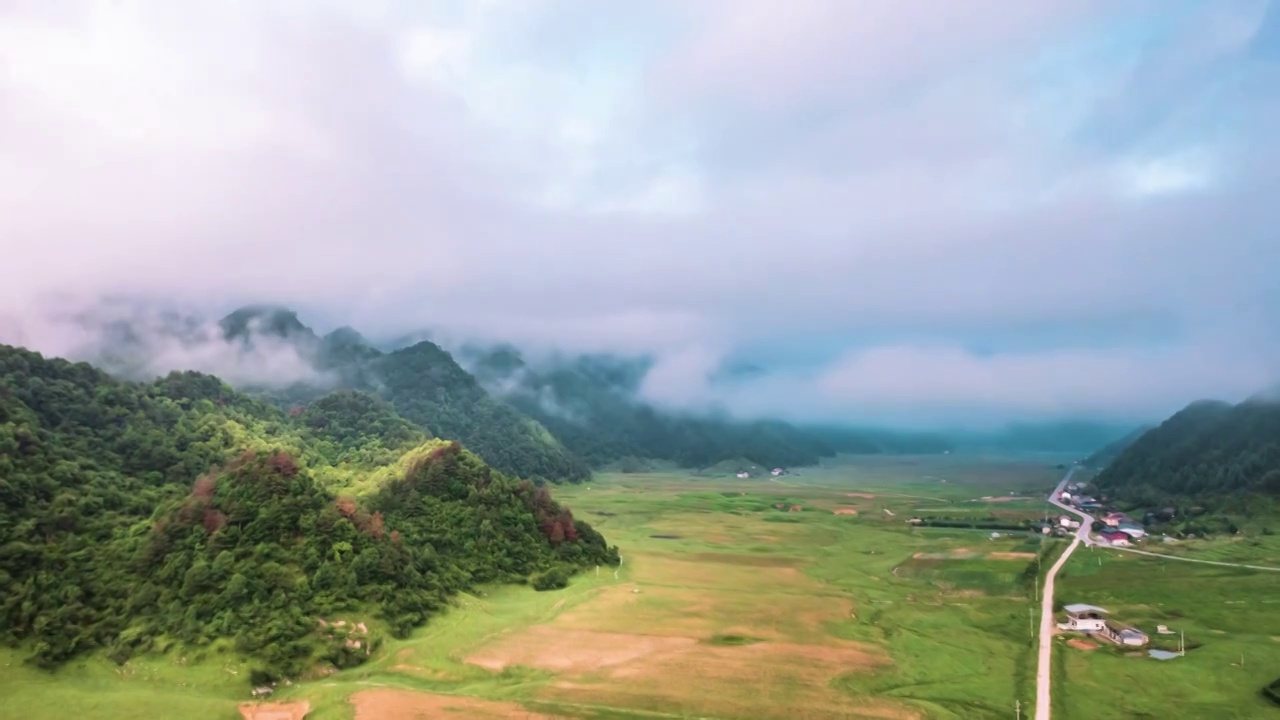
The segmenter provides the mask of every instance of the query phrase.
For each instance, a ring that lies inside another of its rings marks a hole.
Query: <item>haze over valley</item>
[[[1280,694],[1280,223],[1280,0],[1184,2],[837,0],[602,3],[583,0],[348,0],[162,3],[157,0],[0,1],[0,717],[283,719],[692,718],[723,720],[1260,718],[1277,711]]]

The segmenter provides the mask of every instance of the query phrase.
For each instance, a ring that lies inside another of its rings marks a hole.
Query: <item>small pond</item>
[[[1150,657],[1160,660],[1168,660],[1176,658],[1181,655],[1177,652],[1155,649],[1150,649],[1148,653]]]

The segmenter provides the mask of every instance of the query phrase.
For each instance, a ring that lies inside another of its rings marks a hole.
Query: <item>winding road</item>
[[[1072,467],[1050,495],[1048,501],[1055,506],[1080,518],[1081,524],[1071,543],[1049,570],[1045,578],[1042,601],[1038,661],[1035,720],[1051,720],[1051,669],[1052,641],[1054,626],[1054,591],[1056,575],[1080,544],[1091,545],[1089,534],[1094,517],[1059,501],[1059,496],[1070,480],[1076,468]]]

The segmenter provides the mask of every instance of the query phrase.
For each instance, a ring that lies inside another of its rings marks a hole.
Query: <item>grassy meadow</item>
[[[310,703],[309,719],[528,717],[623,718],[1005,718],[1034,702],[1033,587],[1041,559],[1045,568],[1063,543],[1019,533],[992,539],[990,531],[910,526],[913,515],[1013,520],[1042,517],[1048,507],[1040,498],[1063,474],[1050,459],[851,458],[781,477],[706,477],[686,473],[604,474],[586,485],[556,488],[556,496],[621,548],[623,566],[578,575],[565,590],[539,593],[525,587],[488,588],[463,597],[407,640],[389,642],[371,661],[355,669],[279,688],[272,701]],[[1280,673],[1264,661],[1280,654],[1280,627],[1268,627],[1280,606],[1226,604],[1238,597],[1280,597],[1273,578],[1108,554],[1101,568],[1086,550],[1069,564],[1059,594],[1111,607],[1145,628],[1156,621],[1187,625],[1188,641],[1204,643],[1182,659],[1166,662],[1060,647],[1056,703],[1061,718],[1130,718],[1159,706],[1170,691],[1186,702],[1161,709],[1162,718],[1194,717],[1212,702],[1217,717],[1258,717],[1257,688]],[[0,679],[0,716],[29,718],[163,716],[232,719],[249,693],[233,659],[211,652],[183,663],[178,653],[132,661],[121,669],[101,658],[81,660],[52,675],[21,666],[19,653],[7,651]],[[1215,586],[1203,605],[1200,579],[1235,579]],[[1247,667],[1237,670],[1226,661],[1243,651]],[[1215,679],[1185,683],[1183,675]]]
[[[1126,553],[1081,549],[1064,567],[1056,585],[1059,603],[1085,602],[1107,608],[1114,619],[1138,626],[1150,635],[1154,647],[1177,651],[1181,633],[1185,635],[1186,656],[1166,661],[1148,659],[1144,650],[1136,653],[1109,646],[1087,651],[1061,645],[1056,648],[1055,716],[1066,719],[1121,718],[1197,719],[1206,717],[1242,719],[1280,716],[1280,709],[1260,697],[1260,688],[1280,676],[1280,574],[1163,560]],[[1175,634],[1157,635],[1156,625],[1165,625]]]

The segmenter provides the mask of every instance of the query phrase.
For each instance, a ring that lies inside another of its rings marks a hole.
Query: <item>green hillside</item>
[[[538,481],[579,482],[591,476],[587,463],[565,448],[550,431],[515,408],[490,396],[444,349],[428,340],[387,353],[374,348],[358,331],[344,326],[321,338],[300,322],[293,311],[266,306],[250,306],[231,313],[219,322],[226,339],[252,343],[257,335],[290,341],[321,375],[315,381],[301,382],[286,388],[248,387],[243,390],[283,409],[305,408],[334,389],[357,390],[381,396],[402,416],[427,434],[458,441],[503,473]]]
[[[1138,438],[1117,456],[1097,477],[1096,484],[1107,491],[1134,501],[1156,503],[1171,498],[1207,499],[1245,496],[1252,493],[1280,495],[1280,403],[1263,400],[1252,400],[1236,405],[1219,402],[1203,401],[1192,404]]]
[[[0,640],[29,650],[32,663],[52,668],[81,653],[101,650],[122,662],[133,654],[165,651],[172,647],[235,653],[254,660],[254,682],[363,662],[384,632],[402,634],[427,620],[453,593],[487,582],[523,582],[532,574],[556,568],[617,563],[617,554],[598,533],[553,501],[546,489],[503,476],[456,443],[432,440],[378,399],[352,392],[337,393],[290,414],[234,391],[212,376],[180,372],[146,385],[116,380],[86,364],[49,359],[25,350],[0,345]],[[362,630],[321,622],[337,614],[368,619]],[[358,491],[335,480],[359,475],[365,482]]]

